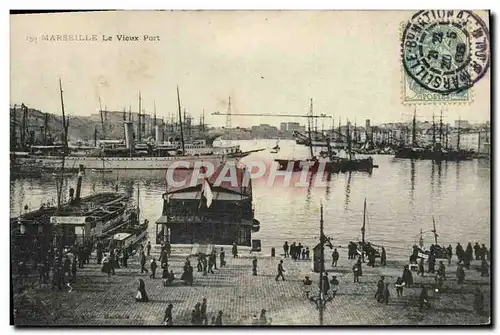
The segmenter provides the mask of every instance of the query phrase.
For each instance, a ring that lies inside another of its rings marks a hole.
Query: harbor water
[[[367,202],[366,219],[366,238],[369,242],[386,247],[388,256],[408,256],[412,245],[417,243],[422,229],[425,244],[429,245],[435,241],[431,231],[435,220],[439,244],[455,246],[458,241],[464,244],[478,242],[490,246],[490,202],[491,198],[490,163],[486,160],[477,160],[436,164],[430,161],[415,161],[396,159],[389,155],[373,155],[374,161],[379,167],[370,174],[358,172],[332,174],[323,185],[311,183],[309,187],[287,186],[282,183],[269,184],[268,180],[261,179],[253,181],[253,196],[256,217],[261,223],[261,230],[252,237],[261,240],[264,253],[269,253],[272,246],[280,253],[284,242],[298,242],[311,247],[317,243],[319,236],[320,202],[324,204],[324,220],[325,234],[330,237],[335,246],[346,246],[348,242],[360,240],[363,217],[363,204],[365,197]],[[150,221],[150,236],[154,236],[156,220],[161,214],[163,204],[162,195],[166,189],[166,171],[126,170],[107,172],[96,172],[88,170],[85,174],[82,189],[82,197],[96,192],[113,191],[117,184],[119,190],[133,189],[135,196],[139,187],[142,216]],[[16,216],[23,212],[26,204],[30,210],[36,209],[43,203],[56,201],[56,182],[58,177],[49,173],[40,178],[17,177],[11,180],[10,199],[11,216]],[[294,143],[294,141],[279,141],[280,153],[272,154],[267,150],[251,154],[243,162],[258,161],[270,163],[276,158],[308,158],[309,148]],[[247,141],[232,141],[231,144],[240,144],[243,151],[261,148],[269,149],[276,145],[276,140],[251,140]],[[67,197],[69,187],[76,188],[76,175],[64,179],[64,193]]]

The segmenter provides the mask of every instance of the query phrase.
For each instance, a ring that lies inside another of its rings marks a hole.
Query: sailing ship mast
[[[416,144],[416,107],[415,107],[413,116],[412,127],[412,146],[415,146]]]
[[[179,120],[180,130],[182,149],[182,155],[185,155],[185,148],[183,132],[182,117],[181,108],[179,91],[179,87],[177,85],[177,92],[178,108]]]
[[[366,217],[366,197],[364,200],[363,223],[361,230],[362,234],[361,253],[361,259],[363,263],[364,261],[364,254],[365,236]]]
[[[59,212],[61,205],[62,185],[64,176],[65,158],[67,150],[67,133],[68,129],[66,121],[64,105],[63,92],[61,79],[59,79],[60,92],[61,106],[62,112],[63,134],[63,152],[62,156],[61,175],[59,182],[58,180],[57,195],[57,209]]]
[[[309,146],[311,158],[311,160],[314,156],[312,142],[311,127],[312,127],[311,123],[313,122],[313,117],[312,119],[313,113],[313,100],[311,97],[310,102],[310,109],[309,113],[310,117],[308,119],[308,128]]]
[[[460,151],[460,130],[461,122],[461,118],[459,117],[458,127],[457,132],[457,152]]]
[[[438,241],[437,239],[438,235],[436,230],[436,226],[434,216],[432,216],[433,222],[433,229],[432,231],[434,235],[435,240],[435,244],[436,246],[438,245]]]
[[[141,122],[141,93],[139,90],[139,99],[138,122],[138,141],[140,144],[141,140],[141,135],[142,131]]]

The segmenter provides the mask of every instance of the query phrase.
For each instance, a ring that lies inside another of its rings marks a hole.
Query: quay
[[[191,325],[191,311],[196,303],[206,297],[208,321],[219,312],[223,310],[222,325],[252,325],[253,315],[259,316],[261,310],[265,308],[268,321],[273,325],[318,325],[318,309],[306,298],[303,281],[306,274],[313,281],[311,292],[318,288],[318,274],[312,272],[312,260],[294,261],[290,258],[283,258],[282,250],[276,250],[276,257],[270,257],[270,250],[250,254],[250,248],[238,247],[239,257],[233,258],[230,246],[225,246],[226,266],[221,268],[217,258],[217,271],[204,277],[196,268],[196,257],[191,256],[190,260],[194,270],[194,282],[192,286],[186,286],[179,280],[185,260],[192,249],[173,245],[168,267],[175,272],[176,279],[172,285],[164,287],[161,277],[161,267],[157,270],[156,279],[150,279],[149,273],[141,274],[138,256],[130,257],[128,268],[116,268],[116,274],[109,276],[101,271],[101,265],[96,263],[95,254],[83,269],[78,269],[76,282],[72,291],[52,289],[48,286],[39,288],[38,274],[30,274],[28,287],[19,294],[16,286],[20,281],[13,277],[13,296],[14,324],[18,326],[65,325],[98,326],[162,326],[166,307],[171,303],[173,307],[173,325]],[[332,269],[330,248],[325,248],[325,268],[330,277],[335,274],[339,282],[336,297],[325,306],[324,325],[477,325],[490,323],[490,277],[481,277],[478,269],[481,261],[473,260],[462,285],[458,285],[456,277],[457,260],[454,255],[450,267],[445,259],[446,279],[440,294],[428,289],[431,308],[419,311],[420,284],[430,287],[434,284],[434,276],[419,277],[413,270],[414,285],[410,288],[405,288],[403,297],[398,298],[393,284],[402,273],[406,255],[400,259],[388,259],[386,266],[381,266],[378,259],[374,268],[363,265],[363,275],[358,283],[353,283],[352,267],[356,260],[348,259],[346,249],[338,249],[340,256],[337,267]],[[380,275],[385,275],[385,282],[390,284],[390,296],[388,304],[378,303],[374,297]],[[478,315],[474,309],[474,293],[478,286],[485,296],[484,315]],[[144,280],[150,302],[135,302],[139,278]],[[283,259],[285,281],[275,281],[278,262]],[[159,258],[159,247],[154,245],[148,258],[147,269],[151,257]],[[255,255],[258,260],[257,276],[252,276],[252,259]]]

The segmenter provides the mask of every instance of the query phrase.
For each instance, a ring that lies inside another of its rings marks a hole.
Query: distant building
[[[454,127],[456,128],[460,128],[464,129],[465,128],[470,128],[471,126],[467,120],[455,120],[454,123]]]
[[[284,132],[287,131],[287,125],[288,127],[287,123],[283,122],[281,123],[280,124],[280,131]]]
[[[490,154],[491,137],[491,133],[489,129],[487,130],[476,131],[466,132],[460,133],[460,149],[467,150],[471,150],[477,153],[484,154]],[[450,135],[449,142],[449,146],[456,149],[457,145],[457,134],[456,132]]]

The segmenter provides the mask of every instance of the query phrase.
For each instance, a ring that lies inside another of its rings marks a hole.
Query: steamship
[[[165,170],[173,163],[181,161],[185,164],[178,166],[184,168],[192,168],[197,160],[217,165],[225,161],[245,157],[252,152],[242,152],[239,145],[216,147],[212,145],[214,139],[199,139],[187,144],[182,140],[178,142],[162,142],[163,135],[161,126],[157,125],[155,131],[156,141],[134,143],[132,121],[124,122],[125,132],[125,140],[114,140],[102,141],[101,147],[69,146],[66,156],[65,170],[77,169],[79,165],[84,165],[87,169],[98,170],[140,169],[155,170]],[[61,166],[61,159],[64,145],[47,145],[45,146],[31,146],[29,152],[16,152],[11,154],[11,158],[17,166],[34,166],[46,170],[59,170]]]

